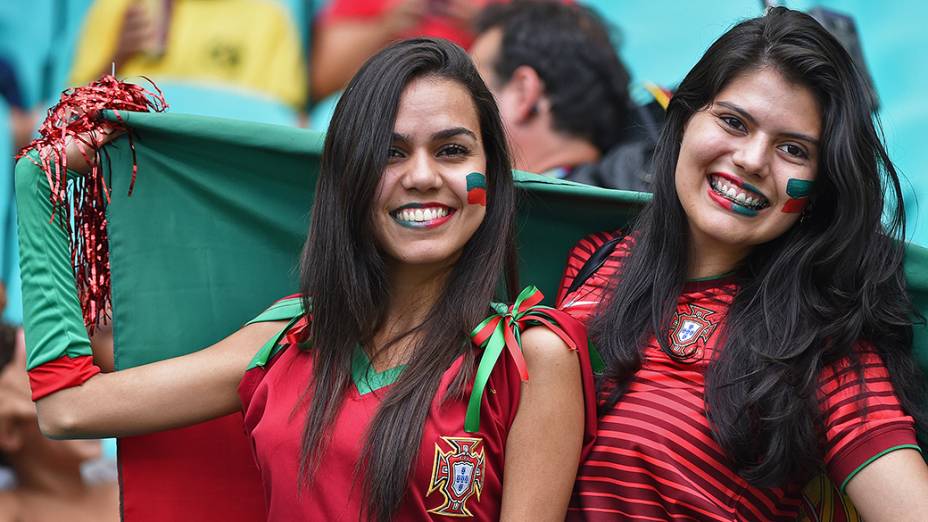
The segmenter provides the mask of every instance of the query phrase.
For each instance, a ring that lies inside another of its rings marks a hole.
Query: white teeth
[[[411,222],[428,222],[447,216],[449,212],[449,209],[444,207],[428,207],[430,208],[408,209],[404,209],[396,212],[395,215],[397,220]]]
[[[759,208],[764,208],[766,204],[764,199],[760,196],[755,197],[748,194],[754,193],[735,185],[720,177],[710,177],[710,186],[718,193],[741,205]]]

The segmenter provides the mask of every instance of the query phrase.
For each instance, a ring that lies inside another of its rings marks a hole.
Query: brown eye
[[[780,146],[779,148],[783,151],[789,155],[797,158],[806,159],[808,158],[808,154],[805,149],[798,145],[791,143],[787,143]]]
[[[459,144],[450,144],[441,148],[438,152],[438,156],[454,157],[461,156],[465,156],[469,154],[469,149]]]
[[[729,127],[735,130],[743,132],[747,130],[745,126],[741,120],[736,117],[732,116],[721,116],[720,119]]]

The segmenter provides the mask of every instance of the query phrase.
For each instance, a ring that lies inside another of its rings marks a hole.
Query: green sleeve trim
[[[303,315],[302,301],[298,296],[278,301],[256,317],[245,324],[249,325],[257,323],[288,320],[287,325],[265,343],[259,350],[248,365],[246,371],[265,366],[267,362],[284,348],[280,343],[285,335]]]
[[[264,367],[271,358],[285,348],[280,342],[286,334],[302,316],[298,315],[290,320],[287,325],[282,328],[278,333],[270,338],[259,350],[253,358],[246,369],[246,372],[258,367]],[[263,322],[256,319],[251,322]],[[265,321],[278,320],[276,319],[269,319]]]
[[[276,302],[266,310],[253,319],[247,322],[248,325],[256,323],[289,320],[303,315],[303,309],[300,297],[293,297]]]
[[[921,453],[921,448],[917,445],[909,444],[905,444],[888,448],[871,457],[864,462],[850,473],[841,484],[840,490],[843,495],[847,486],[851,479],[855,477],[860,471],[877,459],[891,452],[902,449],[915,449]]]

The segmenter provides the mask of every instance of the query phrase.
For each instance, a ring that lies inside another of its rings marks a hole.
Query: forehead
[[[714,103],[724,102],[732,104],[749,113],[756,121],[757,125],[772,132],[795,132],[819,138],[821,130],[821,109],[814,92],[803,85],[789,81],[776,69],[768,67],[746,71],[735,77],[715,96]]]
[[[442,78],[426,77],[416,79],[408,84],[401,95],[394,127],[394,133],[410,136],[429,136],[439,131],[459,127],[466,128],[479,137],[480,133],[479,120],[475,106],[469,91],[458,82]]]

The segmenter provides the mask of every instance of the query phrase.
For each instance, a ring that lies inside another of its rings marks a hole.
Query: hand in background
[[[80,134],[75,138],[67,142],[66,149],[68,165],[68,169],[81,173],[85,173],[90,171],[92,166],[91,162],[94,160],[93,152],[89,144],[94,144],[98,147],[110,142],[125,132],[108,126],[104,126],[102,130]],[[83,153],[80,151],[83,147]]]
[[[114,60],[117,65],[121,64],[135,55],[150,50],[156,36],[154,22],[144,6],[138,3],[131,3],[124,15],[115,53]]]

